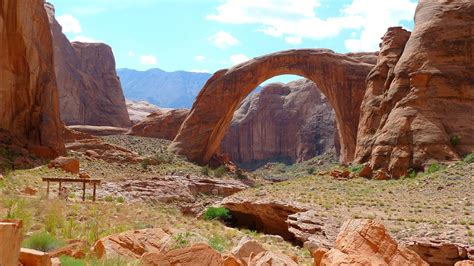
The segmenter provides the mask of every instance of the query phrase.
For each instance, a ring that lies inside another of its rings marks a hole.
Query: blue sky
[[[416,1],[412,0],[217,0],[72,0],[49,0],[55,5],[57,18],[69,40],[105,42],[113,48],[118,68],[129,68],[143,70],[151,68],[160,68],[167,71],[181,70],[212,73],[257,56],[281,50],[300,48],[328,48],[338,52],[365,51],[374,51],[378,49],[378,44],[387,27],[400,25],[412,30]]]

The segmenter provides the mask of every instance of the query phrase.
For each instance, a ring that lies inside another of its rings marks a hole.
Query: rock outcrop
[[[185,109],[159,109],[146,117],[146,118],[138,123],[132,127],[128,133],[130,135],[148,137],[158,138],[170,140],[173,140],[176,136],[183,122],[189,113],[189,110]]]
[[[264,81],[272,77],[284,74],[290,74],[299,75],[315,82],[330,104],[334,108],[341,146],[341,162],[347,162],[352,161],[355,149],[360,106],[366,87],[366,76],[375,64],[376,55],[371,53],[353,54],[338,54],[329,50],[317,49],[304,49],[278,52],[253,59],[228,69],[218,71],[210,78],[199,94],[188,116],[184,122],[178,134],[171,145],[170,150],[185,156],[190,160],[200,163],[207,163],[218,150],[235,112],[248,94],[256,87]]]
[[[75,125],[73,126],[69,126],[68,128],[78,132],[84,133],[89,135],[98,136],[121,135],[127,133],[129,129],[128,128],[124,128],[108,126],[102,126],[80,125]]]
[[[0,128],[7,130],[14,136],[34,150],[39,156],[54,157],[65,152],[59,116],[58,93],[55,74],[51,71],[53,67],[53,45],[47,15],[44,9],[42,1],[24,0],[5,0],[0,3],[0,119]]]
[[[200,243],[189,247],[179,249],[175,249],[168,252],[164,254],[155,252],[149,252],[144,254],[141,260],[144,266],[149,266],[188,265],[190,266],[195,265],[222,266],[223,259],[219,253],[209,246],[205,244]]]
[[[121,85],[115,69],[115,60],[111,47],[102,43],[86,43],[76,42],[70,43],[66,36],[62,32],[62,27],[56,20],[54,6],[46,2],[45,7],[48,13],[54,47],[54,67],[56,75],[59,92],[59,108],[62,121],[69,125],[94,125],[124,127],[129,127],[131,123],[129,118]]]
[[[430,239],[416,239],[404,244],[407,248],[415,252],[423,259],[431,265],[453,265],[457,262],[469,259],[474,260],[474,247],[471,247],[464,245],[452,243],[448,243],[443,241],[438,241]]]
[[[8,220],[2,219],[0,222],[0,236],[2,240],[0,243],[0,265],[17,265],[19,257],[22,240],[22,222],[18,220]]]
[[[221,152],[229,155],[231,160],[242,165],[258,165],[270,160],[275,160],[289,163],[300,162],[334,149],[335,130],[335,117],[334,112],[326,97],[320,93],[313,81],[302,79],[287,84],[279,83],[268,84],[259,92],[247,97],[235,113],[231,125],[222,142]]]
[[[322,255],[318,254],[316,266],[335,265],[379,265],[430,265],[424,261],[414,252],[406,248],[399,246],[391,237],[381,223],[370,220],[348,220],[343,225],[337,238],[335,247]]]
[[[368,76],[368,87],[361,108],[361,117],[359,123],[357,147],[355,156],[356,162],[369,162],[374,169],[384,169],[395,177],[404,176],[409,168],[420,170],[431,160],[443,162],[457,160],[474,150],[474,88],[473,28],[474,14],[474,3],[470,0],[438,1],[420,0],[416,11],[414,30],[411,34],[399,28],[390,28],[383,38],[377,64]]]
[[[135,101],[126,99],[126,104],[129,116],[132,123],[132,124],[136,124],[143,120],[149,115],[154,112],[158,111],[161,109],[157,106],[152,104],[145,101]]]

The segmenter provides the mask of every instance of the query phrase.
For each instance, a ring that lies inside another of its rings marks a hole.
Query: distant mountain
[[[171,72],[167,72],[160,69],[152,69],[145,71],[140,71],[129,69],[118,69],[117,72],[120,79],[126,99],[137,100],[144,100],[160,107],[171,108],[191,108],[196,96],[202,88],[206,81],[210,78],[212,74],[206,73],[200,73],[181,71]]]

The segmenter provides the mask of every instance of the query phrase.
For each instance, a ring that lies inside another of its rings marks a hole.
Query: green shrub
[[[209,174],[210,170],[208,166],[206,165],[207,166],[203,166],[201,169],[201,174],[206,175],[204,176],[209,176]]]
[[[349,167],[349,171],[353,173],[358,174],[360,173],[364,166],[365,165],[361,164],[359,165],[352,165]]]
[[[148,158],[144,158],[146,159],[142,160],[141,165],[142,169],[147,170],[149,165],[151,164],[151,160]]]
[[[104,198],[105,201],[108,202],[113,202],[114,201],[114,197],[113,196],[109,194],[110,195],[106,195]]]
[[[469,163],[474,163],[474,152],[469,154],[463,159],[464,162]]]
[[[124,203],[125,202],[125,198],[122,196],[118,196],[120,197],[116,197],[118,198],[116,199],[118,203]]]
[[[407,173],[407,177],[412,178],[416,177],[417,175],[417,173],[415,169],[411,168],[409,169],[408,169]]]
[[[227,171],[225,167],[224,166],[220,166],[214,170],[214,175],[215,177],[219,177],[219,178],[225,175]]]
[[[208,207],[203,216],[205,220],[213,220],[215,219],[226,220],[231,218],[231,216],[228,209],[227,209],[223,207]]]
[[[311,175],[314,174],[315,170],[315,169],[316,168],[312,167],[308,169],[307,168],[307,173]]]
[[[56,238],[52,235],[47,232],[41,232],[39,233],[35,233],[33,234],[23,242],[23,247],[37,250],[45,252],[51,251],[64,245],[64,242]]]
[[[62,266],[85,266],[86,264],[83,260],[77,259],[67,256],[62,256],[59,258]]]
[[[161,164],[169,164],[174,162],[174,156],[172,154],[164,153],[158,153],[155,155],[156,163]]]
[[[435,162],[430,165],[426,171],[429,175],[430,174],[434,173],[442,169],[442,166],[438,163]]]
[[[456,146],[460,144],[461,142],[461,138],[457,135],[453,135],[452,137],[451,135],[450,141],[453,146]]]
[[[6,219],[13,219],[22,220],[23,224],[23,228],[28,228],[32,219],[32,215],[28,209],[27,202],[23,199],[16,198],[13,198],[6,200],[5,205],[7,209]]]
[[[226,239],[220,236],[212,236],[208,241],[208,245],[217,251],[221,253],[225,250],[225,247],[227,243]]]
[[[178,233],[172,236],[172,249],[184,248],[190,245],[190,241],[189,239],[191,235],[191,233],[189,232],[186,232],[182,233]]]

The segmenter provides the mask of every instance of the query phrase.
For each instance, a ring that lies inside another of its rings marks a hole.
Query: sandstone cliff
[[[409,168],[422,169],[430,160],[443,161],[456,160],[468,153],[474,151],[474,41],[474,4],[471,0],[439,1],[421,0],[416,10],[414,31],[410,34],[399,28],[391,28],[383,38],[377,64],[368,76],[368,87],[362,104],[355,158],[356,162],[370,162],[372,167],[385,169],[396,177],[404,175]]]
[[[261,92],[253,94],[246,98],[234,115],[231,125],[222,142],[221,152],[229,154],[233,161],[241,164],[254,165],[271,160],[277,160],[292,163],[306,160],[334,149],[335,127],[335,114],[326,97],[320,93],[315,84],[309,80],[301,79],[287,84],[279,83],[269,84],[263,88]]]
[[[55,155],[64,153],[65,149],[62,137],[62,130],[59,117],[58,98],[56,79],[53,69],[53,48],[48,18],[41,1],[29,0],[1,0],[0,5],[0,114],[0,128],[6,129],[15,137],[29,144],[30,147],[40,155],[51,157]]]
[[[58,83],[60,110],[62,120],[68,125],[91,125],[106,126],[127,127],[131,125],[125,104],[125,100],[120,82],[115,69],[115,60],[112,50],[108,45],[101,43],[84,43],[76,42],[70,43],[66,36],[62,32],[62,28],[55,18],[54,6],[46,2],[45,7],[47,11],[52,32],[54,48],[54,65]]]

